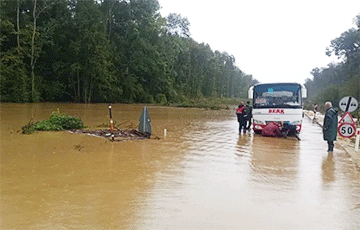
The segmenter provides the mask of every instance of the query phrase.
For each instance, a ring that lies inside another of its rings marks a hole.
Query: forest
[[[189,29],[190,23],[187,18],[173,13],[164,17],[159,13],[160,3],[156,0],[1,0],[0,59],[0,93],[2,102],[69,102],[90,103],[94,102],[147,103],[181,103],[190,99],[215,98],[247,98],[247,88],[258,81],[235,65],[235,57],[225,52],[213,51],[208,44],[199,43],[192,39]],[[360,14],[354,18],[355,26],[332,40],[324,53],[330,56],[335,55],[340,61],[336,63],[329,63],[327,67],[315,68],[311,71],[313,79],[306,79],[305,86],[308,90],[308,97],[304,106],[309,109],[314,102],[322,106],[325,101],[331,101],[335,106],[343,96],[354,95],[360,102]]]
[[[326,50],[326,55],[330,56],[335,55],[340,61],[336,63],[329,63],[326,67],[320,68],[314,68],[311,72],[313,79],[307,79],[305,85],[308,91],[307,107],[310,108],[312,104],[316,103],[322,106],[327,101],[331,101],[334,106],[337,107],[341,98],[345,96],[354,96],[360,103],[360,14],[354,18],[354,23],[357,28],[352,28],[342,33],[339,37],[332,40]]]
[[[245,73],[236,66],[234,57],[226,52],[213,51],[208,44],[199,43],[192,39],[189,29],[190,23],[187,18],[173,13],[163,17],[159,12],[160,6],[158,0],[1,0],[1,33],[0,37],[1,53],[0,79],[1,101],[6,102],[67,102],[90,103],[96,102],[145,103],[179,103],[190,99],[205,98],[237,98],[246,97],[248,87],[257,82],[252,76]]]

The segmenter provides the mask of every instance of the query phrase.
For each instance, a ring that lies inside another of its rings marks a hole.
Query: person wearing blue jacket
[[[332,103],[330,102],[326,102],[325,105],[326,112],[325,113],[323,127],[323,138],[328,144],[328,152],[333,152],[334,146],[334,141],[335,141],[337,137],[338,121],[338,111],[334,108],[332,107]]]

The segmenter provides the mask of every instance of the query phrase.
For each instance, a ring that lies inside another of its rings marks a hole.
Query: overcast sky
[[[209,0],[158,0],[162,8],[160,11],[162,16],[166,17],[169,13],[177,13],[189,19],[191,37],[199,43],[208,43],[213,50],[224,51],[235,57],[237,66],[243,71],[261,82],[284,81],[290,81],[304,83],[307,78],[312,79],[311,70],[317,67],[326,67],[330,62],[338,60],[334,57],[332,58],[325,55],[325,51],[332,40],[338,37],[344,32],[356,25],[352,21],[360,12],[360,0],[238,0],[223,0],[219,1]]]

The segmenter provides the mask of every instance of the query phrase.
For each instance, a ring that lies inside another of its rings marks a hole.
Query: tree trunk
[[[79,73],[79,69],[77,69],[77,89],[78,87],[77,92],[77,102],[81,101],[80,100],[81,95],[80,92],[80,80]]]
[[[83,94],[84,94],[83,98],[83,102],[86,103],[87,99],[87,78],[85,75],[85,78],[83,82]]]
[[[31,91],[32,95],[31,96],[31,100],[32,102],[36,102],[38,99],[36,95],[35,84],[35,75],[34,71],[36,62],[35,53],[35,40],[37,25],[37,19],[40,14],[48,7],[51,5],[45,4],[48,2],[44,1],[44,5],[41,9],[40,6],[37,14],[37,0],[33,0],[33,30],[31,42],[31,63],[30,61],[31,69]],[[39,49],[41,49],[41,46],[39,46]],[[51,3],[54,4],[54,3],[55,2]]]
[[[36,101],[35,94],[35,73],[34,75],[35,60],[34,56],[35,52],[35,42],[36,28],[36,24],[37,18],[36,14],[37,0],[34,0],[33,17],[34,20],[33,25],[33,30],[31,44],[31,90],[32,94],[31,97],[31,101],[34,102]]]
[[[89,89],[88,102],[86,103],[90,103],[92,99],[91,96],[92,98],[93,83],[93,77],[92,76],[94,75],[90,74],[90,84]]]
[[[18,52],[20,52],[20,37],[19,39],[20,35],[20,24],[19,26],[20,21],[19,16],[20,18],[20,0],[17,0],[17,40]]]
[[[109,5],[112,3],[109,3],[108,6],[108,20],[107,18],[108,22],[108,38],[110,41],[111,31],[111,25],[112,11],[111,13],[112,9],[112,6]],[[106,30],[105,31],[106,33]]]

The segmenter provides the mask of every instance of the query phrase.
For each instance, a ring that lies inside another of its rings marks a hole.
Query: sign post
[[[350,138],[354,136],[356,130],[355,123],[350,113],[354,111],[358,108],[358,104],[357,100],[353,97],[352,96],[348,96],[343,98],[339,101],[339,106],[341,110],[345,112],[340,121],[339,120],[339,124],[338,131],[339,135],[345,138]]]

